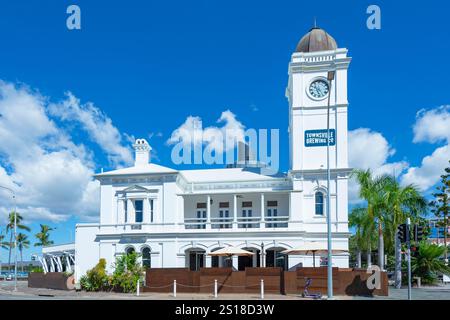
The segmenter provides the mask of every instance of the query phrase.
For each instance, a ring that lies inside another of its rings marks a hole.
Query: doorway
[[[254,255],[250,256],[239,256],[238,259],[238,269],[239,271],[243,271],[248,267],[260,267],[260,251],[259,249],[251,248],[243,248],[243,250],[249,251],[255,253]]]
[[[202,268],[204,267],[205,263],[205,250],[197,249],[192,250],[192,249],[188,251],[188,261],[189,269],[192,271],[199,271],[201,267]]]
[[[266,267],[281,267],[284,271],[288,270],[288,256],[280,252],[286,249],[282,248],[272,248],[274,249],[270,249],[266,250]]]

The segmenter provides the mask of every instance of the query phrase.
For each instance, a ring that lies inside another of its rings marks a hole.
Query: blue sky
[[[191,115],[200,117],[206,125],[215,125],[222,112],[229,109],[248,128],[280,128],[281,170],[288,170],[287,103],[284,93],[287,81],[287,64],[298,41],[312,26],[314,19],[337,40],[339,46],[348,48],[352,61],[349,72],[349,129],[367,128],[367,132],[355,131],[363,137],[385,142],[386,159],[377,164],[409,172],[408,182],[422,169],[422,176],[436,175],[439,169],[422,168],[422,160],[448,144],[448,109],[441,107],[450,104],[449,83],[450,65],[447,61],[450,48],[450,28],[446,18],[450,5],[443,1],[429,1],[425,4],[410,4],[391,1],[212,1],[142,1],[130,0],[125,3],[110,1],[30,1],[3,1],[0,5],[0,38],[2,42],[0,53],[0,79],[43,99],[45,104],[64,104],[69,91],[80,100],[78,111],[87,109],[86,103],[91,102],[105,114],[99,118],[107,124],[109,118],[119,133],[119,142],[125,149],[130,146],[126,135],[147,138],[157,153],[157,162],[171,167],[170,148],[166,143],[172,132]],[[111,154],[126,156],[126,151],[103,148],[81,118],[73,114],[61,114],[61,105],[45,113],[73,144],[84,146],[92,155],[87,167],[94,172],[111,169],[121,161],[111,161]],[[86,220],[81,207],[67,205],[64,220],[49,214],[32,218],[32,212],[55,207],[45,202],[59,201],[50,197],[22,202],[34,234],[40,221],[58,227],[53,234],[54,242],[67,242],[71,240],[75,223]],[[382,30],[369,30],[366,26],[366,9],[372,3],[381,7]],[[66,9],[72,3],[81,7],[81,30],[69,31],[66,27]],[[18,170],[7,150],[0,154],[0,163],[10,177]],[[424,126],[439,122],[439,131],[428,132]],[[64,183],[64,178],[47,182],[55,185],[52,190]],[[424,192],[430,192],[429,183],[425,183]],[[24,257],[38,250],[32,247]],[[73,146],[66,148],[77,155]]]

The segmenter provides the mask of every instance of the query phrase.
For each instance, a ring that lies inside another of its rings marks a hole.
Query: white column
[[[232,265],[233,269],[238,270],[238,256],[232,256]]]
[[[210,229],[211,227],[210,221],[211,215],[211,203],[210,205],[211,200],[211,196],[209,194],[207,197],[207,214],[206,229]]]
[[[117,209],[116,224],[120,224],[123,223],[124,217],[124,201],[122,199],[118,199],[117,202]]]
[[[135,222],[134,211],[134,207],[131,199],[127,199],[127,219],[126,223],[133,223]]]
[[[143,198],[143,223],[150,223],[150,209],[149,198],[145,198],[144,200]]]
[[[233,196],[233,228],[237,228],[237,196],[235,193]]]
[[[120,205],[120,201],[117,195],[116,197],[116,212],[114,217],[113,215],[112,223],[114,224],[118,224],[119,219]]]
[[[260,198],[261,205],[260,203],[261,207],[261,222],[264,222],[265,220],[265,200],[264,193],[261,193],[260,197],[261,199]],[[265,227],[265,225],[260,226],[263,227]]]
[[[125,199],[119,199],[118,206],[118,215],[117,222],[118,224],[122,224],[125,223]]]
[[[164,268],[164,247],[162,241],[160,244],[159,242],[160,248],[160,267],[163,268]]]
[[[70,272],[72,271],[70,259],[68,255],[65,256],[66,262],[66,270],[64,271]]]
[[[260,253],[260,267],[264,267],[264,246],[261,246]]]
[[[212,257],[208,255],[206,255],[206,266],[207,268],[211,268],[212,264]]]

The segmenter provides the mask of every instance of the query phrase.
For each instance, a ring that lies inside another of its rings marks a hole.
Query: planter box
[[[59,272],[50,272],[45,274],[43,273],[30,273],[28,279],[28,287],[33,288],[42,288],[62,290],[74,290],[74,279],[73,275],[69,276]]]

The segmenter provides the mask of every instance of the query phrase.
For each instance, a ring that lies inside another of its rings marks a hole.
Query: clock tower
[[[348,168],[347,149],[347,71],[351,58],[347,57],[347,49],[337,47],[336,41],[322,29],[315,27],[300,40],[295,51],[292,55],[289,67],[289,80],[286,93],[289,103],[290,170],[295,171],[312,170],[326,168],[326,137],[328,97],[330,104],[330,168]],[[335,79],[330,83],[327,79],[327,71],[335,71]]]
[[[291,207],[301,207],[302,211],[293,214],[306,224],[311,223],[318,232],[326,232],[325,212],[327,189],[327,114],[329,105],[329,114],[330,134],[329,138],[331,179],[330,184],[330,209],[333,237],[341,235],[347,242],[348,224],[348,178],[350,171],[348,167],[347,114],[348,107],[347,92],[347,72],[351,59],[347,54],[348,50],[344,48],[339,48],[334,38],[321,28],[313,27],[299,42],[289,64],[289,77],[286,93],[289,104],[290,175],[293,182],[293,191],[290,198]],[[335,71],[334,80],[329,81],[327,76],[329,71]]]

